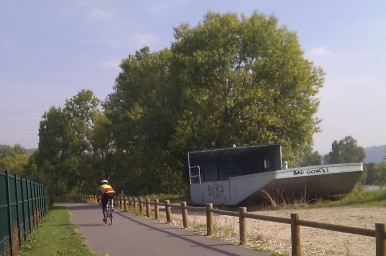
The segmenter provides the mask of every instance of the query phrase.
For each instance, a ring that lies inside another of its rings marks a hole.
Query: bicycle
[[[111,205],[111,199],[110,199],[107,204],[106,206],[105,213],[105,217],[106,219],[105,224],[107,224],[112,225],[113,215],[113,209]]]

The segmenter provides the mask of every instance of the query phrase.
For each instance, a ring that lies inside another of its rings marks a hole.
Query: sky
[[[26,148],[37,148],[39,139],[38,134],[39,124],[44,113],[52,107],[63,107],[66,101],[83,89],[92,90],[99,99],[104,100],[113,90],[114,83],[119,73],[121,61],[146,45],[153,51],[169,48],[174,40],[174,28],[186,22],[195,27],[209,11],[221,13],[231,12],[248,16],[255,12],[277,16],[280,26],[285,26],[291,31],[296,32],[305,57],[326,72],[324,86],[318,95],[320,105],[316,116],[323,120],[320,124],[321,132],[314,135],[314,149],[321,154],[328,153],[334,140],[340,140],[350,135],[357,140],[359,146],[366,147],[386,145],[386,1],[332,0],[317,1],[307,0],[151,0],[134,1],[130,0],[14,0],[0,0],[0,144],[13,145],[18,144]]]

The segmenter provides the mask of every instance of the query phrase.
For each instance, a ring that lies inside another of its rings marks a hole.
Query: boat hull
[[[325,165],[296,168],[266,172],[232,177],[226,180],[212,182],[196,183],[190,185],[191,198],[192,204],[199,204],[212,203],[215,205],[237,205],[246,201],[261,200],[268,197],[275,198],[279,197],[296,200],[297,199],[330,195],[345,194],[351,192],[363,171],[363,163],[351,163],[349,164],[343,164]]]

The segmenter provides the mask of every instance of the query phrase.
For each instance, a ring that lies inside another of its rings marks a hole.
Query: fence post
[[[155,219],[158,220],[159,220],[159,199],[155,199],[154,202],[154,203]]]
[[[208,203],[207,202],[206,207],[207,229],[207,236],[211,236],[213,233],[214,226],[213,219],[213,205],[212,203]]]
[[[381,223],[376,223],[375,226],[376,235],[375,233],[376,241],[376,256],[386,256],[386,249],[385,238],[386,240],[385,233],[385,224]]]
[[[22,221],[24,229],[23,230],[23,242],[26,241],[29,230],[29,226],[28,228],[27,226],[28,223],[26,219],[27,213],[27,209],[25,209],[29,206],[25,204],[25,192],[24,194],[25,188],[25,179],[21,178],[20,179],[21,194],[22,208]]]
[[[247,212],[247,208],[245,207],[239,207],[239,229],[240,243],[241,245],[245,245],[247,240],[246,223],[245,213]]]
[[[167,223],[171,223],[171,213],[170,200],[165,200],[165,209],[166,213]]]
[[[298,214],[291,213],[291,232],[292,250],[292,256],[301,256],[301,244],[300,229],[300,225],[298,224],[299,216]]]
[[[143,212],[143,198],[139,198],[139,212],[141,216]]]
[[[17,246],[17,251],[19,251],[21,246],[22,240],[22,233],[20,219],[20,209],[21,207],[19,202],[20,202],[19,188],[20,187],[18,183],[18,177],[15,173],[14,175],[14,180],[16,205],[16,216],[18,238],[16,242],[15,240],[14,243],[18,243],[14,245]]]
[[[183,222],[183,228],[188,228],[188,217],[187,204],[186,202],[182,202],[181,205],[182,218]]]
[[[125,196],[123,196],[124,212],[125,211],[126,213],[127,209],[127,199],[126,201],[127,197]]]
[[[7,170],[5,171],[6,175],[6,191],[8,210],[8,228],[9,240],[8,238],[10,249],[10,254],[11,256],[14,255],[13,249],[13,245],[12,228],[12,219],[11,212],[12,214],[11,207],[11,200],[10,189],[9,178],[9,174]]]
[[[134,203],[133,201],[134,204],[135,214],[137,214],[138,202],[138,201],[137,197],[134,197]]]
[[[147,199],[146,202],[146,215],[149,219],[150,215],[150,199]]]

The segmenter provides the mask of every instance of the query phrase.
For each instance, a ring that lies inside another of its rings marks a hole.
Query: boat
[[[203,205],[207,203],[213,203],[213,205],[239,205],[247,202],[262,201],[279,197],[291,200],[330,196],[350,193],[357,182],[363,171],[363,163],[328,164],[302,167],[290,168],[282,160],[281,144],[269,144],[244,147],[238,147],[188,152],[187,156],[190,186],[191,203],[197,205]]]

